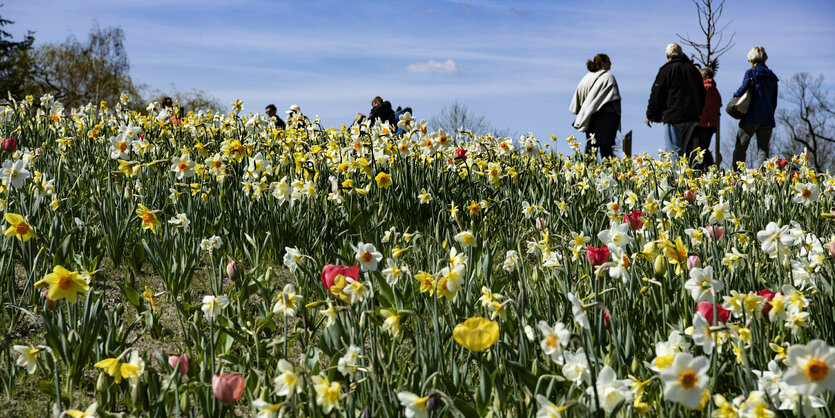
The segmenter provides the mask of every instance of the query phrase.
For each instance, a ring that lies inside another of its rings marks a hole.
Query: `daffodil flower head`
[[[47,296],[51,300],[67,299],[71,303],[75,303],[77,298],[78,293],[88,292],[89,288],[89,284],[75,271],[70,271],[59,265],[53,268],[53,272],[47,275],[41,280],[34,284],[36,289],[41,289],[48,286]]]

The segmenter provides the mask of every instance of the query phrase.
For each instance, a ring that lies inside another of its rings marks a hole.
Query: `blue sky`
[[[283,109],[297,103],[307,115],[319,115],[326,126],[338,126],[351,120],[357,112],[368,113],[371,99],[378,94],[396,105],[411,105],[417,117],[427,119],[455,100],[484,115],[493,125],[523,134],[531,132],[541,140],[556,134],[560,151],[568,152],[564,137],[578,134],[571,126],[574,117],[567,110],[576,85],[585,72],[585,61],[600,51],[610,55],[623,100],[622,128],[634,131],[633,150],[654,152],[664,144],[661,126],[643,126],[649,90],[658,68],[665,62],[664,47],[680,33],[699,34],[694,4],[689,1],[508,1],[472,0],[424,2],[319,0],[297,2],[209,0],[87,0],[83,1],[5,0],[0,15],[15,22],[10,31],[19,38],[28,29],[36,32],[36,43],[61,42],[72,34],[83,40],[93,24],[123,27],[133,78],[153,89],[167,90],[172,82],[181,90],[204,89],[227,104],[238,97],[245,102],[245,111],[261,112],[269,102]],[[825,75],[828,88],[835,88],[835,2],[820,0],[798,2],[728,0],[723,21],[732,21],[728,31],[736,33],[736,46],[723,56],[716,83],[726,101],[741,82],[749,48],[763,44],[769,55],[768,65],[785,81],[798,71]],[[729,126],[735,121],[724,116],[722,125]],[[723,141],[732,141],[723,127]]]

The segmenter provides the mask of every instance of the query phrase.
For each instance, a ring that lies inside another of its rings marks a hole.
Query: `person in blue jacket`
[[[748,111],[740,120],[733,157],[733,163],[736,168],[737,162],[744,162],[749,144],[753,136],[756,135],[758,151],[755,164],[758,168],[768,157],[772,131],[775,126],[775,120],[774,116],[777,104],[778,94],[778,78],[765,64],[768,57],[764,48],[760,46],[754,46],[748,53],[748,60],[752,67],[746,71],[741,87],[734,93],[734,97],[739,97],[750,88],[752,93]]]

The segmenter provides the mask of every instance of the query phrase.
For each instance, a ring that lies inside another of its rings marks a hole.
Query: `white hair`
[[[764,48],[761,46],[754,46],[748,53],[747,57],[749,62],[755,64],[764,64],[768,58]]]
[[[676,43],[671,43],[667,45],[666,50],[666,55],[668,58],[672,58],[683,57],[684,55],[680,45]]]

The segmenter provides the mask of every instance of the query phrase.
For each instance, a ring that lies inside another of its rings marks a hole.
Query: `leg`
[[[603,159],[610,157],[614,157],[614,154],[613,145],[600,145],[599,147],[600,157]]]
[[[677,155],[681,155],[682,151],[682,147],[680,130],[678,129],[677,124],[664,123],[665,133],[665,139],[666,151],[675,153]]]
[[[758,125],[744,123],[740,123],[737,134],[735,148],[733,154],[733,168],[736,168],[737,162],[745,162],[746,158],[747,149],[751,139]]]
[[[691,150],[696,148],[695,142],[693,135],[693,133],[698,123],[699,122],[686,122],[681,124],[681,140],[682,148],[685,149],[690,146]]]
[[[770,153],[770,141],[773,129],[773,127],[761,125],[756,130],[757,143],[758,149],[756,161],[757,167],[761,166],[765,160],[769,157]]]
[[[616,142],[617,130],[620,124],[620,115],[614,112],[602,111],[595,114],[596,118],[596,125],[598,146],[601,158],[614,157],[614,150],[613,148]]]

